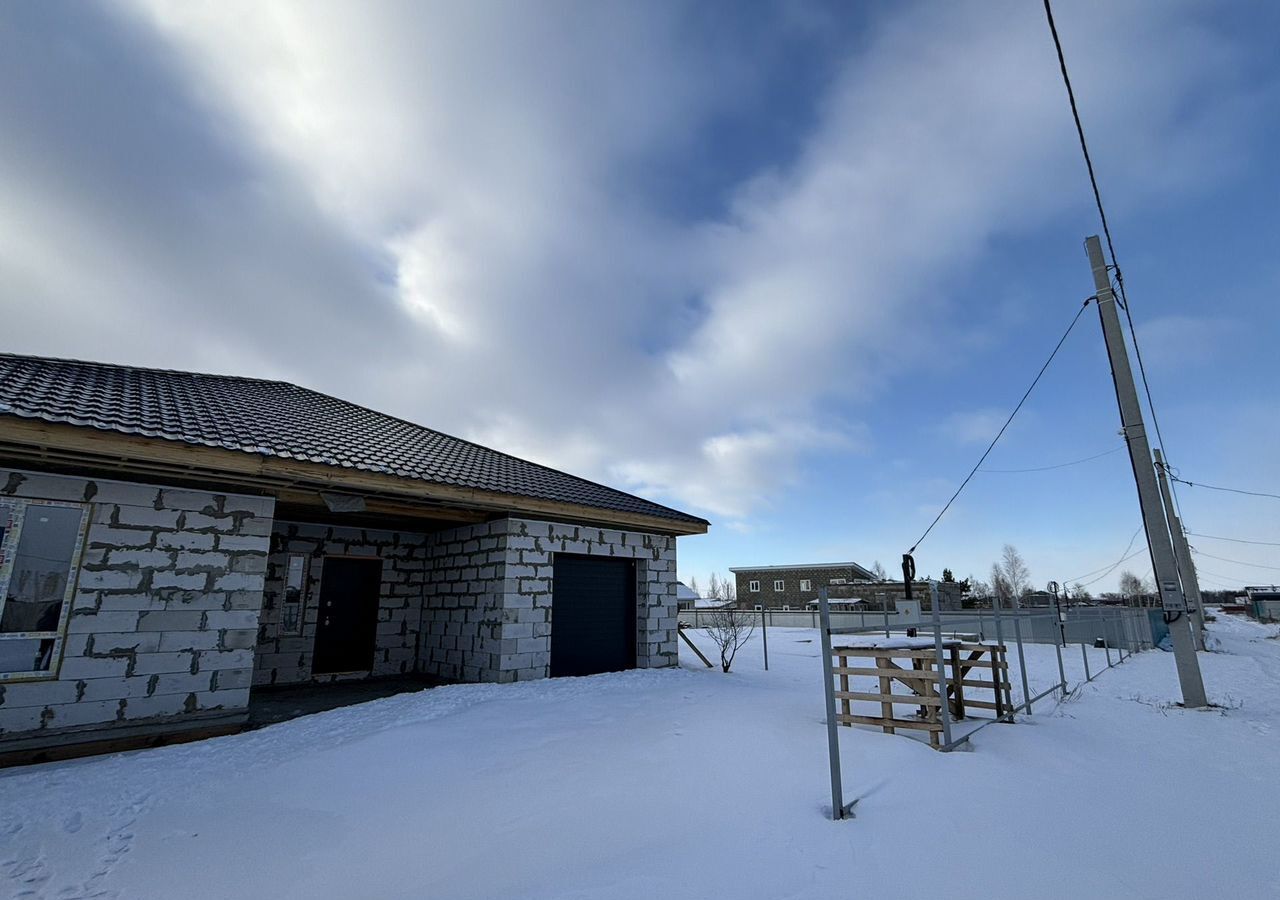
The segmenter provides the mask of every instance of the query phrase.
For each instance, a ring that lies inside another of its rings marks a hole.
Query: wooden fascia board
[[[709,527],[704,523],[610,510],[576,504],[433,483],[381,473],[262,455],[233,449],[203,446],[166,439],[124,434],[103,429],[7,415],[0,417],[0,442],[119,460],[123,469],[132,461],[191,471],[197,470],[229,476],[240,476],[353,492],[365,491],[516,516],[552,517],[610,527],[678,535],[704,534]]]

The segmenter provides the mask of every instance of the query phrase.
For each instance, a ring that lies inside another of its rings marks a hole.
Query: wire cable
[[[1192,552],[1199,556],[1240,565],[1276,571],[1280,571],[1280,567],[1237,560],[1226,558],[1205,553],[1192,547]]]
[[[1168,457],[1168,448],[1163,436],[1146,373],[1137,332],[1132,317],[1123,278],[1106,214],[1090,152],[1087,143],[1078,106],[1071,81],[1061,41],[1053,15],[1050,0],[1043,0],[1047,22],[1052,36],[1079,141],[1115,276],[1116,287],[1121,307],[1125,313],[1138,364],[1140,376],[1159,445]],[[1175,508],[1181,520],[1181,511],[1175,488],[1171,488]]]
[[[1211,535],[1184,530],[1185,534],[1192,536],[1236,543],[1255,545],[1280,547],[1280,542],[1274,542],[1251,540]]]
[[[1109,575],[1123,563],[1147,551],[1146,544],[1140,549],[1131,553],[1129,552],[1138,535],[1143,529],[1140,525],[1132,536],[1120,558],[1115,563],[1069,579],[1065,583],[1072,584],[1079,583],[1083,586],[1087,586],[1101,580]],[[1095,575],[1097,576],[1086,582],[1080,580]]]
[[[1207,575],[1214,579],[1224,582],[1236,582],[1243,585],[1249,584],[1249,581],[1217,573],[1197,567],[1197,575]]]
[[[983,468],[978,471],[984,473],[998,473],[1005,474],[1047,471],[1076,465],[1098,459],[1126,449],[1123,445],[1098,454],[1069,462],[1053,465],[1040,467],[1016,469],[999,469]]]
[[[1082,314],[1094,297],[1088,297],[1083,303],[1033,380],[998,432],[964,480],[934,519],[911,547],[907,554],[912,554],[933,529],[967,485],[1005,432],[1032,392],[1079,320]]]
[[[1259,492],[1211,485],[1200,482],[1192,482],[1182,478],[1169,472],[1169,477],[1174,481],[1192,487],[1198,487],[1220,491],[1280,500],[1280,494],[1265,492]]]

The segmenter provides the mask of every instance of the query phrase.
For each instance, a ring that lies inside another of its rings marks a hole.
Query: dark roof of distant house
[[[864,575],[867,580],[875,579],[874,573],[855,562],[837,562],[833,563],[820,563],[785,565],[772,565],[748,567],[733,567],[728,570],[734,574],[743,573],[766,572],[783,572],[797,570],[840,570],[847,569],[856,570]]]
[[[203,374],[0,353],[0,416],[7,415],[351,469],[447,485],[706,525],[701,518],[571,475],[289,383],[243,377]]]

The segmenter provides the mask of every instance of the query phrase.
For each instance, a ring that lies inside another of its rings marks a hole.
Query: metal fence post
[[[1032,709],[1031,698],[1025,661],[1025,654],[1021,629],[1021,615],[1014,617],[1015,635],[1018,646],[1021,679],[1024,692],[1023,696],[1027,714],[1031,715]]]
[[[890,637],[889,614],[887,606],[887,600],[882,599],[883,617],[884,630],[886,639]]]
[[[1111,656],[1111,652],[1109,632],[1106,626],[1106,618],[1100,609],[1098,619],[1103,635],[1104,647],[1107,660],[1108,669],[1113,666]]]
[[[1060,688],[1061,696],[1065,698],[1067,691],[1065,672],[1062,655],[1062,646],[1056,640],[1054,644],[1060,676]],[[1056,624],[1062,625],[1060,617],[1055,616]],[[1065,628],[1062,633],[1065,641]]]
[[[764,667],[765,672],[769,670],[768,648],[767,635],[767,628],[766,619],[767,611],[762,605],[761,614],[761,622],[763,645]]]
[[[1003,646],[1003,640],[1002,621],[999,610],[1000,601],[998,597],[992,597],[992,609],[997,643]]]
[[[1092,681],[1087,651],[1087,641],[1082,640],[1081,644],[1084,667],[1086,678],[1086,682]]]
[[[933,625],[935,658],[937,669],[938,695],[940,702],[940,714],[943,731],[944,745],[950,747],[952,740],[950,712],[947,696],[945,664],[941,644],[941,619],[939,607],[939,593],[935,582],[930,581],[931,615]],[[958,680],[961,673],[955,672],[955,676]]]
[[[822,588],[819,597],[819,612],[821,623],[821,644],[823,656],[824,687],[832,801],[832,820],[839,820],[846,817],[846,810],[843,801],[841,770],[834,689],[834,674],[833,670],[829,612],[826,589]]]

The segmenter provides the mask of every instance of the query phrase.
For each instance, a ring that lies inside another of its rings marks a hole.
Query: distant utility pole
[[[1135,478],[1148,545],[1162,605],[1171,635],[1184,707],[1199,708],[1207,705],[1207,701],[1173,549],[1160,495],[1135,383],[1117,309],[1117,301],[1099,239],[1096,235],[1086,239],[1086,247],[1095,283],[1096,299],[1111,367],[1123,429]]]
[[[1173,503],[1166,468],[1161,449],[1155,448],[1154,454],[1161,492],[1170,528],[1182,585],[1194,623],[1193,634],[1197,650],[1204,650],[1204,617],[1203,604],[1196,571],[1184,530]]]

